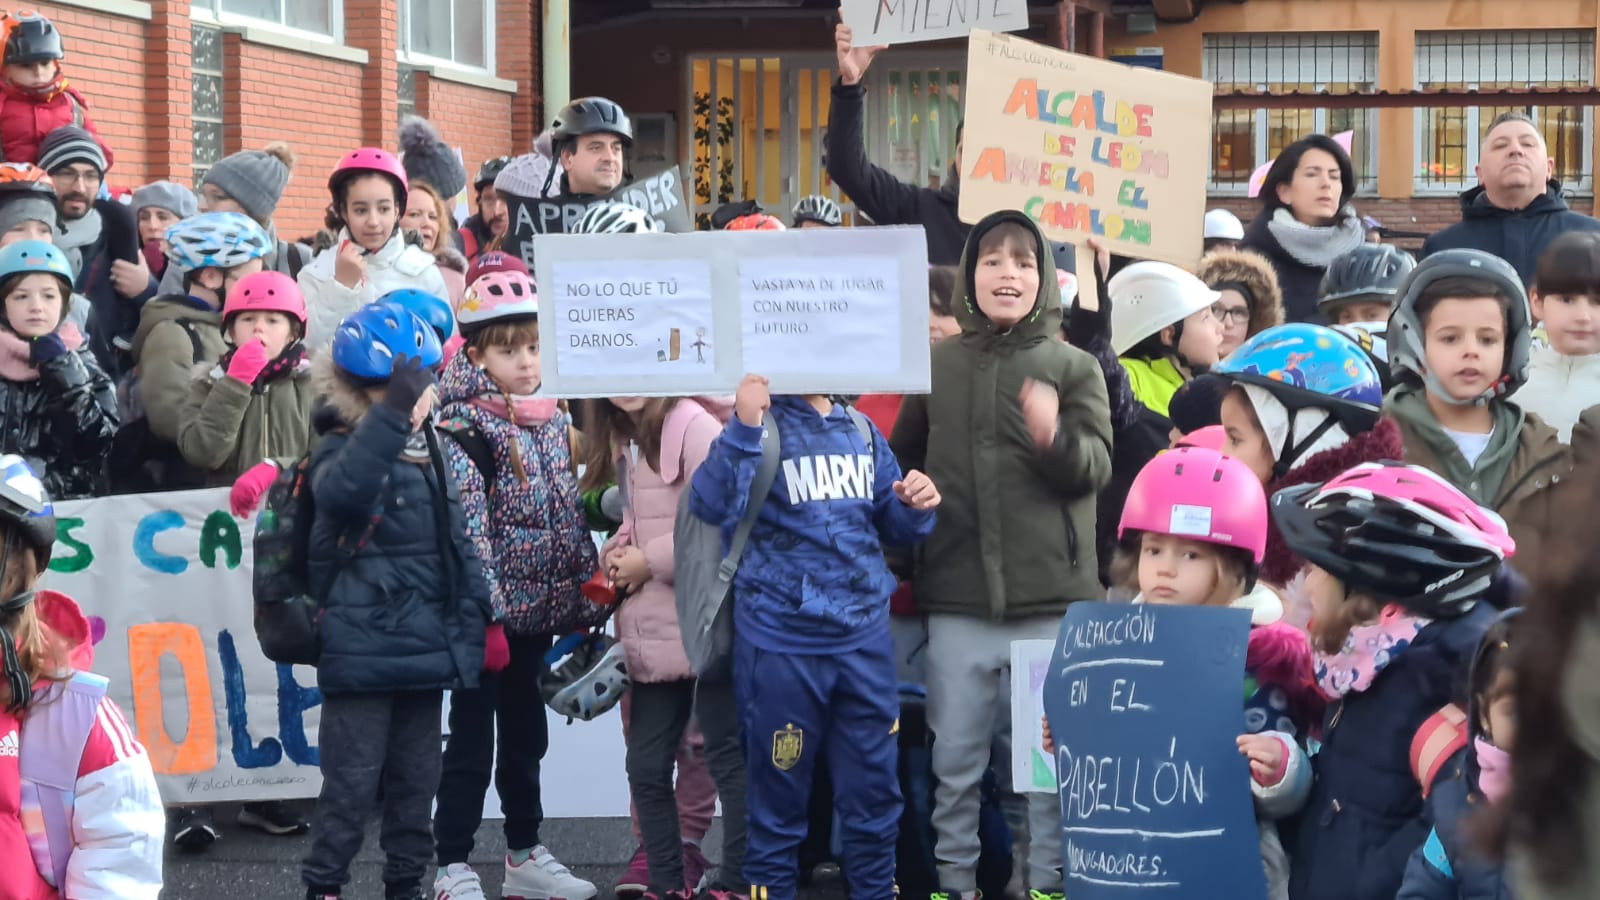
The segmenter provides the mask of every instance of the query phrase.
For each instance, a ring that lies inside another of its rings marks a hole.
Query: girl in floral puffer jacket
[[[539,765],[549,743],[539,679],[552,636],[599,623],[605,613],[585,600],[580,588],[597,569],[596,549],[587,529],[571,463],[567,416],[554,400],[537,395],[541,383],[536,295],[525,273],[493,273],[473,283],[457,315],[466,344],[446,366],[439,385],[442,414],[440,429],[455,439],[442,440],[463,500],[468,532],[483,563],[495,619],[487,635],[485,674],[478,690],[453,692],[434,830],[440,867],[433,892],[440,898],[482,896],[478,877],[467,864],[492,773],[502,801],[508,849],[503,890],[509,896],[593,898],[597,888],[573,875],[540,844]]]
[[[674,590],[674,525],[680,498],[724,425],[709,402],[677,398],[616,397],[592,402],[585,412],[585,489],[601,488],[615,478],[624,498],[623,525],[602,550],[602,563],[615,588],[628,594],[617,610],[617,632],[626,655],[631,687],[624,704],[624,736],[627,746],[627,767],[639,847],[617,887],[618,892],[649,891],[657,898],[704,888],[709,865],[699,845],[709,828],[716,799],[708,767],[722,790],[725,822],[743,822],[743,777],[731,683],[698,683],[681,641]],[[725,826],[721,871],[729,876],[713,892],[741,893],[744,829]],[[675,761],[679,778],[675,789],[672,774]]]

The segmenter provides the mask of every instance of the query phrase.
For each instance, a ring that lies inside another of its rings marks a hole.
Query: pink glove
[[[250,340],[235,350],[226,374],[248,385],[252,384],[269,362],[265,345],[259,340]]]
[[[273,461],[264,461],[254,466],[236,480],[230,492],[229,498],[231,511],[236,517],[245,518],[254,512],[263,496],[278,475],[278,467]]]
[[[510,650],[503,626],[499,622],[488,626],[486,632],[484,665],[483,670],[489,673],[497,673],[503,671],[510,663]]]

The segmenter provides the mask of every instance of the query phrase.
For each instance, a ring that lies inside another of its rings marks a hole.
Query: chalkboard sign
[[[533,237],[542,234],[557,234],[572,232],[590,205],[604,201],[623,202],[642,209],[654,219],[659,230],[674,233],[685,233],[695,230],[685,197],[679,169],[675,166],[657,170],[623,185],[604,198],[576,198],[570,197],[539,199],[507,195],[510,226],[502,248],[521,258],[531,271],[536,267],[533,252]]]
[[[1158,898],[1165,900],[1264,900],[1266,886],[1255,825],[1248,764],[1235,745],[1242,728],[1244,665],[1250,618],[1248,610],[1082,602],[1071,605],[1061,625],[1043,699],[1054,739],[1061,811],[1063,869],[1067,895],[1075,900]]]

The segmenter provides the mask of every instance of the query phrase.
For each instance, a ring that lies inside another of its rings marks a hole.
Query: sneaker
[[[306,900],[340,900],[340,893],[324,889],[311,888],[307,887]]]
[[[302,834],[309,831],[309,823],[294,812],[288,803],[281,801],[270,801],[242,805],[236,821],[240,826],[254,829],[274,836],[286,836]]]
[[[1049,891],[1031,890],[1029,893],[1030,900],[1065,900],[1064,895],[1064,889],[1057,889]]]
[[[598,893],[595,884],[576,877],[547,850],[543,845],[533,848],[530,858],[520,865],[513,865],[509,856],[506,860],[504,881],[502,892],[504,900],[592,900]]]
[[[385,900],[429,900],[419,883],[385,883]]]
[[[433,887],[435,900],[487,900],[482,888],[479,877],[469,865],[464,863],[452,863],[436,879]]]
[[[649,888],[649,871],[647,853],[641,844],[636,850],[625,871],[618,879],[614,886],[614,894],[623,900],[641,897]]]
[[[981,890],[975,890],[969,896],[958,892],[937,892],[930,894],[930,900],[982,900],[983,895]]]
[[[707,885],[712,866],[698,845],[685,842],[683,846],[683,867],[687,892],[691,897],[699,893]]]
[[[220,832],[215,828],[212,812],[207,808],[181,808],[173,811],[171,815],[175,821],[173,836],[174,846],[186,852],[200,852],[207,848],[220,837]]]
[[[743,889],[728,888],[718,883],[714,883],[704,889],[697,900],[751,900],[747,892]]]

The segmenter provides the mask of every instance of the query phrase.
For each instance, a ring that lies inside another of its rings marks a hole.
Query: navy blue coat
[[[1322,745],[1313,759],[1314,781],[1309,801],[1297,820],[1280,825],[1291,859],[1290,900],[1394,900],[1411,854],[1425,842],[1430,826],[1409,757],[1411,740],[1428,717],[1453,700],[1464,684],[1473,653],[1496,611],[1482,602],[1466,616],[1430,623],[1378,676],[1367,690],[1349,695],[1328,707]]]
[[[1444,249],[1476,249],[1500,256],[1516,268],[1525,285],[1532,286],[1539,256],[1554,239],[1567,231],[1600,231],[1600,220],[1570,210],[1560,195],[1560,183],[1551,180],[1546,193],[1521,210],[1504,210],[1490,204],[1483,188],[1475,187],[1461,194],[1462,221],[1428,237],[1423,244],[1422,257]]]
[[[319,438],[312,455],[311,484],[315,507],[308,571],[313,585],[328,585],[322,620],[318,684],[326,693],[476,688],[484,657],[485,630],[490,618],[489,592],[476,551],[466,536],[459,497],[453,480],[441,484],[432,465],[401,458],[411,424],[401,413],[381,405],[372,406],[350,429],[351,396],[330,398],[345,409],[321,408],[313,419]],[[349,559],[338,547],[340,536],[358,540],[375,513],[380,516],[370,540]],[[450,534],[441,536],[436,518],[437,505],[445,504]]]
[[[1475,788],[1468,764],[1470,745],[1453,755],[1438,777],[1427,800],[1428,815],[1434,824],[1423,845],[1414,852],[1407,865],[1403,883],[1396,900],[1512,900],[1513,895],[1505,880],[1502,864],[1485,860],[1472,849],[1467,822],[1486,802]]]

